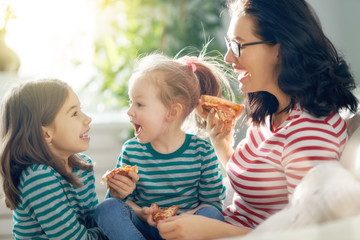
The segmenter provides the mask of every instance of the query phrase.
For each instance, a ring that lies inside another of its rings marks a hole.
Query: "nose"
[[[86,124],[90,124],[92,122],[92,118],[90,117],[86,114],[84,114],[85,116],[85,122]]]
[[[228,48],[224,57],[224,61],[227,63],[232,63],[236,61],[236,58],[232,52],[233,51],[229,48]]]
[[[131,117],[135,116],[134,115],[134,112],[132,108],[132,106],[130,106],[127,112],[127,115]]]

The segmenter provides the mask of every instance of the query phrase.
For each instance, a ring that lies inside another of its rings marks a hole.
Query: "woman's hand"
[[[189,239],[193,240],[208,239],[215,239],[228,237],[241,236],[247,234],[250,230],[242,228],[217,220],[198,215],[181,214],[164,220],[159,221],[157,227],[162,238],[169,240],[184,240]]]
[[[199,239],[207,239],[200,236],[208,231],[206,224],[206,220],[209,219],[202,216],[187,214],[182,214],[177,216],[176,216],[163,220],[159,221],[157,227],[162,238],[169,240],[172,239],[190,239],[194,240]]]
[[[234,142],[234,127],[231,123],[225,124],[220,121],[216,118],[216,110],[212,109],[208,114],[206,119],[207,123],[206,130],[208,132],[211,142],[212,143],[220,161],[225,165],[234,152],[233,146]]]
[[[139,175],[132,171],[128,171],[128,176],[123,176],[119,174],[117,174],[106,182],[108,184],[110,188],[110,192],[111,196],[120,199],[124,199],[130,194],[133,192],[136,186],[136,183],[139,179]]]

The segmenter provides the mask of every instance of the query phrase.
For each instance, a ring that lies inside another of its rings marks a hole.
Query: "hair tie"
[[[199,61],[197,57],[193,57],[185,56],[183,59],[183,60],[191,72],[192,71],[194,73],[196,72],[197,68],[195,63],[198,63]]]

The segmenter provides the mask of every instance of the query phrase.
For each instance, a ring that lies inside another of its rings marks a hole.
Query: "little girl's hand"
[[[108,186],[109,185],[110,189],[110,193],[112,197],[115,197],[120,199],[124,199],[135,190],[136,186],[136,182],[139,180],[139,176],[135,173],[131,171],[129,171],[128,176],[123,176],[119,174],[116,175],[112,178],[107,181]]]
[[[143,207],[141,211],[141,215],[140,218],[141,219],[145,222],[146,222],[151,226],[152,226],[156,227],[157,223],[153,220],[153,214],[154,212],[155,214],[154,209],[153,209],[149,207]]]

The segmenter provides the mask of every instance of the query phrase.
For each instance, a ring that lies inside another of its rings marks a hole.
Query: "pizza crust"
[[[106,182],[113,177],[118,174],[125,176],[128,176],[128,172],[131,171],[138,173],[138,166],[136,165],[132,166],[128,165],[124,167],[114,168],[113,170],[109,171],[108,171],[103,175],[101,179],[101,183],[105,183]]]

